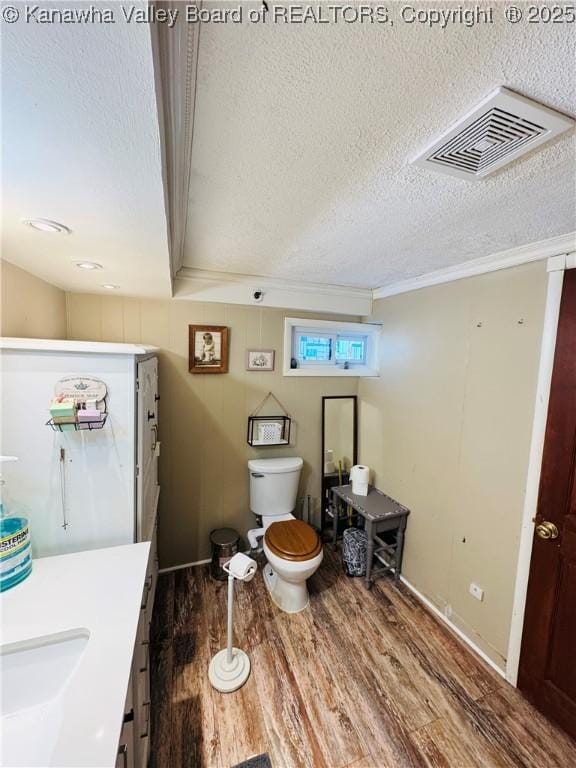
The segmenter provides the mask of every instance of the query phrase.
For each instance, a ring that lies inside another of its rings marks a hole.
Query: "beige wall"
[[[321,395],[360,394],[360,461],[374,468],[376,484],[411,508],[403,574],[503,668],[506,656],[546,289],[545,263],[536,263],[376,301],[373,318],[383,322],[379,379],[283,378],[279,371],[285,311],[172,300],[158,301],[80,294],[67,294],[68,327],[63,292],[10,264],[2,262],[2,335],[140,342],[160,346],[161,404],[161,502],[160,555],[163,568],[209,557],[209,530],[229,524],[243,533],[254,524],[248,506],[247,459],[257,456],[300,455],[306,460],[300,494],[311,493],[317,511],[320,458]],[[246,417],[270,389],[277,395],[294,417],[294,439],[291,448],[253,449],[246,444]],[[230,374],[220,376],[188,374],[188,324],[222,324],[231,327]],[[278,356],[274,373],[245,371],[246,348],[274,348]],[[472,580],[485,590],[484,602],[475,601],[467,591]]]
[[[403,575],[437,606],[502,668],[505,662],[510,625],[518,546],[533,413],[546,290],[546,262],[540,262],[376,301],[374,317],[384,323],[380,357],[381,379],[360,381],[360,460],[374,468],[376,484],[412,509],[408,524]],[[479,602],[467,593],[471,581],[485,589],[484,602]]]
[[[243,533],[256,524],[248,505],[248,480],[246,463],[249,458],[300,455],[306,461],[300,491],[312,495],[318,509],[321,439],[321,396],[329,394],[356,394],[356,379],[318,378],[285,378],[280,374],[284,316],[294,313],[279,310],[173,300],[157,301],[68,293],[68,338],[149,343],[160,347],[160,437],[161,441],[160,554],[162,568],[210,557],[209,533],[214,527],[231,526]],[[193,375],[188,372],[188,325],[201,323],[230,326],[230,373],[225,375]],[[284,448],[252,449],[246,443],[247,418],[269,390],[273,391],[293,417],[294,440],[292,446]],[[246,372],[245,367],[246,348],[271,348],[276,350],[276,368],[274,372]]]
[[[39,278],[4,260],[0,261],[1,301],[0,335],[10,337],[45,338],[66,339],[66,311],[65,292]]]

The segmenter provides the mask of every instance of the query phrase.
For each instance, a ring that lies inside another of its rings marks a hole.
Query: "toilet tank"
[[[291,458],[282,458],[250,460],[248,464],[250,479],[250,509],[255,515],[266,516],[285,515],[290,513],[295,509],[300,475],[303,464],[303,459],[296,457]]]

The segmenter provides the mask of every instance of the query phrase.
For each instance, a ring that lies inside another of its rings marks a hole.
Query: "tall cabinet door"
[[[158,383],[158,359],[154,357],[137,363],[137,414],[137,536],[139,541],[151,540],[153,536],[159,491],[157,466],[159,453],[158,432],[158,412],[159,406]]]

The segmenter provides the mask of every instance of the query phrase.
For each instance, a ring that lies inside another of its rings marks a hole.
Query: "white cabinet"
[[[142,596],[140,615],[133,657],[131,675],[125,709],[125,713],[117,757],[116,768],[147,768],[150,750],[151,701],[150,690],[150,630],[158,570],[158,565],[156,541],[157,535],[154,527],[147,571]]]
[[[134,683],[133,687],[134,705],[135,749],[135,763],[138,768],[146,768],[148,763],[150,735],[150,709],[151,705],[150,690],[150,661],[149,624],[146,609],[142,608],[135,650],[133,671]]]
[[[129,683],[125,707],[124,708],[124,715],[117,755],[115,768],[134,768],[135,764],[134,757],[135,748],[134,739],[134,723],[133,694],[133,680],[131,675]]]
[[[136,487],[138,515],[137,519],[138,527],[137,534],[138,540],[145,541],[150,540],[153,532],[159,488],[158,483],[158,459],[160,446],[158,440],[158,415],[159,405],[158,382],[158,361],[155,356],[141,361],[137,365],[137,458]]]
[[[120,741],[115,768],[134,768],[133,730],[133,722],[131,721],[123,725],[121,740]]]

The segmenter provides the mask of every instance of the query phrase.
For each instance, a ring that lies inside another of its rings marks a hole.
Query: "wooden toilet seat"
[[[322,543],[316,531],[309,524],[297,519],[293,520],[281,521],[273,523],[267,528],[264,538],[266,544],[273,554],[282,559],[290,561],[304,561],[312,559],[322,551]]]

